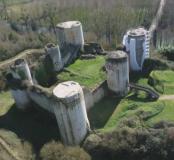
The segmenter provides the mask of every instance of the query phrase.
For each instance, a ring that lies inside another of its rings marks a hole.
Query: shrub
[[[89,155],[81,148],[79,147],[66,147],[61,144],[62,143],[58,143],[54,141],[53,141],[49,143],[44,145],[42,149],[41,148],[40,156],[41,160],[89,160],[91,159]]]
[[[98,140],[98,142],[92,143],[91,144],[90,136],[87,138],[84,144],[84,148],[89,152],[94,159],[101,160],[110,159],[108,160],[122,159],[133,160],[137,159],[152,160],[160,159],[167,160],[172,160],[174,155],[174,127],[170,127],[170,126],[163,128],[137,128],[131,128],[127,127],[117,128],[117,130],[103,133],[98,133],[97,136],[91,136],[96,137],[94,141]]]
[[[167,57],[168,60],[170,60],[174,61],[174,46],[169,46],[171,45],[163,47],[162,47],[158,50],[161,55],[162,53],[162,55]]]
[[[1,141],[0,141],[1,145],[0,146],[0,154],[1,160],[10,160],[15,159],[12,157],[16,156],[16,159],[29,160],[34,160],[35,158],[35,156],[33,152],[32,147],[28,142],[24,141],[23,141],[17,137],[17,135],[12,132],[6,130],[2,130],[1,128],[0,133],[0,137]],[[11,151],[9,152],[7,152],[6,148],[9,148],[7,149]],[[3,143],[1,143],[1,142],[5,142]],[[5,144],[7,145],[4,145]]]
[[[167,64],[166,63],[161,61],[162,60],[154,59],[147,59],[144,61],[143,68],[143,74],[148,77],[151,72],[151,71],[156,70],[165,70],[169,68]]]
[[[82,22],[85,35],[85,39],[87,42],[92,41],[102,42],[102,45],[107,49],[111,49],[115,48],[115,44],[119,44],[122,40],[123,36],[127,29],[140,25],[149,26],[151,22],[151,18],[155,14],[158,2],[158,0],[152,0],[154,1],[147,0],[144,2],[136,0],[130,0],[129,2],[126,0],[116,0],[118,1],[109,0],[106,4],[106,0],[97,0],[82,2],[78,0],[75,0],[71,2],[67,0],[64,0],[63,4],[59,5],[60,2],[54,0],[48,1],[49,0],[40,2],[34,1],[26,5],[19,5],[17,11],[12,9],[11,14],[9,14],[9,21],[7,22],[2,23],[0,27],[1,33],[5,33],[7,35],[11,32],[17,35],[17,39],[18,39],[15,43],[14,49],[10,50],[11,44],[7,49],[9,55],[6,59],[15,55],[22,50],[30,48],[34,48],[41,47],[45,44],[49,42],[56,42],[55,27],[56,23],[58,23],[69,20],[78,20]],[[6,40],[5,43],[9,43],[14,42],[14,40]],[[10,35],[10,39],[14,39]],[[23,39],[25,43],[22,43]]]

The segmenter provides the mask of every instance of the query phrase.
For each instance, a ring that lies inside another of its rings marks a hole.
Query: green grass
[[[13,105],[14,101],[9,91],[5,91],[7,92],[1,92],[0,95],[0,116],[1,116],[7,113],[11,106]]]
[[[61,72],[58,76],[58,79],[61,81],[68,81],[70,80],[78,82],[81,85],[88,87],[89,89],[93,89],[94,88],[101,83],[106,79],[105,73],[102,69],[102,65],[103,67],[105,63],[105,58],[102,56],[97,56],[96,59],[88,60],[78,60],[73,64],[69,66],[69,67],[65,69],[69,71],[65,71]]]
[[[151,72],[150,76],[153,82],[153,87],[159,92],[163,94],[174,94],[174,71],[170,70],[168,70],[162,71],[159,70]]]
[[[141,78],[136,82],[140,85],[141,85],[152,88],[153,87],[149,85],[148,82],[148,78]]]
[[[174,121],[174,115],[173,117],[174,111],[174,100],[170,100],[166,101],[161,101],[162,104],[163,102],[165,106],[162,112],[158,114],[159,115],[152,118],[147,121],[149,125],[155,124],[156,123],[160,121]]]
[[[122,100],[115,110],[110,118],[104,127],[104,131],[112,130],[118,126],[122,120],[129,118],[136,117],[143,119],[143,120],[147,126],[151,126],[158,122],[163,121],[161,120],[168,121],[174,121],[174,115],[173,117],[174,109],[174,100],[172,101],[161,101],[159,100],[155,102],[149,102],[148,99],[144,99],[140,96],[142,98],[139,98],[134,95],[131,95],[126,98]],[[139,127],[138,125],[134,127]]]

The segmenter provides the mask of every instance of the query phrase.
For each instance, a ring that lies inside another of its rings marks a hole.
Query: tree
[[[81,148],[79,147],[66,147],[64,146],[60,143],[53,141],[49,143],[44,145],[42,149],[41,148],[40,156],[41,160],[91,160],[90,156]]]
[[[44,10],[44,16],[48,22],[50,26],[51,30],[52,28],[54,33],[56,36],[56,31],[57,17],[57,12],[58,10],[55,4],[53,3],[49,3],[51,4],[47,4]]]
[[[0,1],[2,5],[1,13],[0,16],[1,14],[1,19],[8,20],[9,18],[7,7],[7,3],[6,0],[0,0]]]

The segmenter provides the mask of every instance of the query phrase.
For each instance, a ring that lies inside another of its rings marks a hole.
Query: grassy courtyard
[[[59,82],[60,81],[68,81],[70,80],[78,82],[79,84],[84,86],[90,89],[92,89],[94,88],[104,81],[106,78],[105,72],[102,69],[102,68],[105,64],[105,57],[103,56],[97,56],[96,59],[86,60],[81,60],[79,59],[74,63],[69,66],[62,72],[58,75]]]

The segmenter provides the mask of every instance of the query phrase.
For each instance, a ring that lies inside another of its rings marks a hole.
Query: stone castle
[[[123,45],[125,46],[127,53],[120,51],[114,51],[109,53],[107,57],[105,66],[107,74],[107,85],[104,83],[91,92],[86,89],[81,87],[77,82],[69,81],[60,83],[51,90],[48,90],[42,86],[38,85],[35,75],[30,69],[29,65],[25,59],[17,59],[14,64],[10,68],[10,70],[6,77],[16,104],[19,109],[24,110],[31,106],[32,101],[45,110],[55,115],[62,141],[66,145],[79,145],[84,139],[90,130],[90,126],[87,114],[87,110],[106,95],[109,89],[110,90],[119,96],[125,96],[129,91],[129,68],[134,71],[141,71],[143,62],[144,62],[145,58],[149,57],[149,46],[148,31],[142,28],[128,31],[123,39]],[[47,44],[45,48],[46,54],[51,60],[52,62],[54,72],[59,72],[66,66],[70,64],[78,58],[85,45],[82,24],[78,21],[70,21],[68,22],[61,23],[56,26],[58,44]]]

